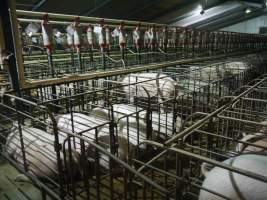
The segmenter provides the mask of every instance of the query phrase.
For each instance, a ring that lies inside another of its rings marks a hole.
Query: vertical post
[[[59,193],[60,199],[64,200],[65,198],[65,194],[63,186],[64,179],[63,166],[60,153],[62,148],[61,144],[59,142],[59,134],[56,121],[50,108],[48,108],[47,111],[48,114],[50,119],[51,119],[53,131],[54,137],[55,138],[54,145],[55,152],[56,152],[58,176],[56,178],[58,179],[59,187]],[[51,107],[51,105],[48,106]]]
[[[17,95],[17,96],[21,96],[20,87],[20,86],[24,87],[24,73],[23,69],[22,52],[21,44],[19,38],[19,33],[17,21],[16,17],[15,2],[14,0],[1,0],[0,3],[0,22],[1,20],[0,27],[1,25],[0,30],[3,31],[2,33],[4,37],[4,45],[1,44],[1,46],[4,46],[9,55],[7,61],[7,63],[9,67],[9,71],[11,79],[12,87],[15,91]]]
[[[47,198],[46,199],[46,194],[45,190],[42,189],[41,193],[42,195],[42,200],[46,200]]]
[[[118,29],[119,31],[119,44],[121,52],[121,59],[125,61],[126,61],[126,65],[127,64],[127,60],[125,60],[126,53],[125,49],[126,51],[126,34],[124,26],[124,22],[122,21]]]
[[[78,63],[79,63],[78,66],[79,67],[78,72],[79,73],[81,74],[84,73],[83,65],[82,60],[81,50],[79,50],[81,49],[77,50],[76,55],[77,53]]]
[[[2,18],[0,18],[0,65],[4,64],[3,61],[2,55],[3,57],[2,53],[4,52],[5,48],[5,43],[3,29],[2,22]]]
[[[102,54],[102,65],[104,70],[106,70],[106,60],[105,49],[103,48],[102,52],[101,50]]]
[[[118,151],[117,149],[118,145],[117,140],[115,134],[115,130],[114,113],[113,106],[109,104],[111,103],[109,102],[108,101],[110,108],[111,116],[110,116],[111,118],[109,126],[110,132],[110,139],[109,143],[110,147],[110,151],[114,156]],[[114,190],[114,183],[113,176],[114,164],[115,164],[113,160],[111,159],[109,159],[109,173],[110,177],[109,181],[110,193],[110,200],[113,200],[114,198],[114,194],[113,196]],[[108,99],[110,98],[109,95],[110,95],[108,92]]]
[[[52,27],[50,23],[49,24],[48,14],[44,14],[43,19],[41,23],[42,30],[43,44],[46,49],[48,61],[48,65],[50,69],[51,77],[54,78],[55,76],[55,71],[53,63],[53,47],[52,32]],[[57,94],[55,85],[52,85],[52,98],[55,99],[57,98]],[[56,108],[54,111],[56,112]],[[58,103],[56,102],[55,102],[56,104]]]
[[[164,33],[163,40],[163,50],[165,53],[165,61],[167,61],[168,60],[167,51],[168,35],[168,28],[166,25],[163,29],[163,35]]]
[[[178,28],[175,28],[175,35],[174,39],[175,37],[174,41],[175,53],[175,59],[177,59],[177,53],[179,41],[180,34],[179,33]]]
[[[82,176],[84,187],[84,188],[86,195],[86,199],[89,200],[90,200],[90,188],[89,179],[88,170],[87,166],[88,166],[87,162],[85,146],[85,143],[83,139],[80,139],[81,149],[81,160],[82,172]]]
[[[192,57],[195,57],[195,45],[196,39],[195,41],[196,32],[193,28],[191,31],[191,46],[190,44],[191,48],[191,53]]]
[[[100,29],[101,27],[101,33],[100,31],[98,40],[101,51],[102,57],[102,65],[104,70],[106,70],[106,59],[105,61],[106,57],[105,59],[106,55],[105,57],[106,41],[106,34],[104,30],[104,19],[102,19],[99,24]]]
[[[141,36],[140,25],[141,27],[140,22],[136,27],[133,32],[133,43],[136,49],[137,55],[136,54],[136,59],[138,62],[138,64],[140,64],[141,58],[140,53],[140,49],[141,45],[140,44]]]
[[[94,39],[94,27],[91,25],[89,25],[86,31],[87,33],[87,39],[89,47],[90,65],[91,64],[92,66],[94,59],[93,55]]]
[[[197,51],[197,56],[201,56],[202,52],[202,41],[204,37],[204,33],[205,34],[203,31],[199,30],[198,31],[198,42],[197,40],[198,44]]]
[[[182,168],[181,153],[180,155],[177,153],[175,153],[175,164],[176,168],[175,166],[176,176],[178,177],[182,177]],[[175,181],[175,199],[179,199],[180,197],[181,192],[183,187],[183,183],[182,185],[181,183],[177,178]]]
[[[74,21],[74,32],[73,36],[74,40],[74,46],[76,50],[76,53],[78,61],[78,70],[76,67],[76,72],[81,73],[83,73],[84,72],[82,60],[81,47],[82,44],[81,31],[79,26],[80,22],[80,18],[78,17],[76,17]]]
[[[186,29],[186,37],[185,42],[186,40],[185,45],[186,53],[185,54],[186,56],[184,57],[188,58],[189,57],[190,49],[190,44],[191,38],[190,40],[191,35],[191,31],[188,29]]]
[[[110,54],[110,47],[111,39],[110,41],[111,35],[109,26],[107,26],[105,27],[106,41],[106,54],[109,58]],[[110,61],[108,58],[107,63],[107,65],[110,66]]]

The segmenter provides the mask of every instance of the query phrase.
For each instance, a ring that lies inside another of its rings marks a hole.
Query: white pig
[[[222,168],[216,167],[209,172],[205,174],[206,177],[202,185],[203,187],[220,194],[230,199],[237,200],[245,200],[243,199],[252,200],[266,200],[267,194],[267,183],[236,173],[231,172]],[[266,178],[267,170],[267,155],[245,154],[239,156],[228,159],[222,163],[244,170],[249,171],[258,175],[265,176]],[[209,192],[204,190],[200,190],[199,200],[221,200],[225,199]]]
[[[38,177],[47,177],[52,179],[56,178],[58,173],[57,160],[56,153],[54,147],[54,136],[49,134],[48,133],[36,128],[21,126],[22,132],[22,136],[24,144],[24,149],[26,160],[26,164],[30,173]],[[6,139],[5,147],[7,154],[11,157],[23,168],[23,157],[18,127],[15,123]],[[72,169],[73,173],[77,174],[79,167],[79,155],[74,149],[71,150],[73,162],[74,164]],[[61,151],[60,156],[63,161],[63,154]],[[68,162],[68,155],[67,157],[67,164]]]
[[[157,97],[159,102],[161,102],[168,99],[174,98],[176,95],[176,81],[170,77],[164,74],[152,73],[141,73],[137,74],[130,74],[127,76],[123,78],[122,83],[124,85],[123,90],[125,92],[126,96],[130,98],[131,102],[133,102],[135,96],[138,97],[144,98],[148,98],[148,93],[150,97],[150,98],[155,97]],[[133,84],[131,85],[126,85],[128,84]],[[137,82],[142,82],[140,83]]]

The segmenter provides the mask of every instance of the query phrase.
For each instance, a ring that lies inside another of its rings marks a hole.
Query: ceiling
[[[114,0],[77,0],[73,1],[67,0],[66,1],[60,0],[16,0],[17,4],[17,9],[40,11],[78,15],[94,16],[97,17],[133,20],[148,21],[171,24],[179,26],[195,28],[202,28],[214,30],[231,25],[235,24],[242,21],[265,14],[266,8],[263,8],[265,0],[194,0]],[[246,13],[246,9],[250,9],[251,13]],[[203,10],[204,12],[201,16],[200,12]]]
[[[79,15],[84,15],[97,17],[110,18],[125,19],[145,21],[149,21],[159,16],[163,15],[167,12],[173,8],[180,8],[189,5],[194,2],[197,2],[197,0],[137,0],[78,0],[73,1],[67,0],[63,1],[64,0],[16,0],[17,4],[17,9],[31,10],[52,12],[59,13]]]

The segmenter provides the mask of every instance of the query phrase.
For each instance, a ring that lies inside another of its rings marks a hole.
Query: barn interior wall
[[[223,31],[244,32],[242,33],[259,33],[260,26],[261,27],[267,27],[267,16],[265,15],[263,15],[246,21],[241,22],[237,24],[227,27],[220,29]]]

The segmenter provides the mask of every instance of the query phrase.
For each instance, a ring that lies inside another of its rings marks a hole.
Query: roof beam
[[[182,26],[185,27],[192,26],[197,23],[201,23],[202,21],[207,20],[210,18],[217,17],[215,16],[222,15],[226,12],[229,11],[236,9],[237,9],[241,6],[242,6],[241,4],[236,2],[237,1],[228,1],[230,2],[226,2],[220,5],[206,10],[204,15],[199,15],[201,14],[197,10],[194,15],[183,20],[177,22],[172,25]]]
[[[90,7],[90,9],[85,11],[81,13],[80,14],[80,15],[87,16],[91,15],[98,10],[103,7],[110,2],[112,1],[110,0],[106,0],[102,2],[91,9]]]
[[[231,20],[235,18],[240,18],[238,17],[243,16],[243,11],[242,13],[240,12],[236,12],[229,14],[223,18],[219,18],[215,20],[211,21],[207,23],[202,23],[201,25],[195,26],[195,28],[199,28],[202,29],[214,26],[215,25],[216,27],[216,25],[231,21]]]
[[[36,11],[45,4],[46,0],[41,0],[36,4],[35,4],[31,10],[34,11]]]
[[[226,11],[214,16],[206,18],[206,19],[193,24],[187,27],[193,28],[198,27],[202,27],[200,26],[205,25],[213,23],[217,21],[226,20],[226,18],[230,18],[231,15],[235,15],[239,12],[244,10],[244,7],[240,6],[241,7],[234,7],[233,9],[227,10]]]
[[[203,8],[203,3],[204,3],[205,10],[219,5],[223,3],[225,1],[221,0],[204,0],[206,2],[202,2],[203,0],[200,0],[194,3],[187,2],[188,6],[185,6],[180,4],[176,6],[174,6],[165,13],[160,13],[159,15],[155,16],[155,22],[161,21],[162,23],[166,23],[171,24],[184,19],[188,17],[190,17],[196,13],[201,11],[201,4]],[[180,13],[178,17],[177,14],[177,13]]]
[[[195,11],[190,12],[190,14],[187,14],[180,17],[176,18],[177,22],[172,24],[175,25],[186,27],[200,27],[204,24],[206,24],[218,19],[220,20],[220,18],[226,17],[234,12],[240,11],[248,7],[259,10],[263,9],[263,5],[259,3],[252,3],[244,1],[238,0],[234,0],[236,1],[228,1],[221,4],[219,3],[223,3],[220,1],[216,3],[211,4],[209,9],[205,9],[205,14],[201,16],[196,8]]]
[[[164,23],[170,23],[183,19],[192,15],[193,14],[195,14],[192,11],[199,8],[199,3],[191,0],[191,1],[184,3],[183,4],[179,3],[166,10],[163,12],[161,12],[153,17],[153,21],[157,22],[160,21]],[[179,17],[178,15],[177,17],[177,13],[180,13]],[[181,8],[182,6],[182,10]]]

